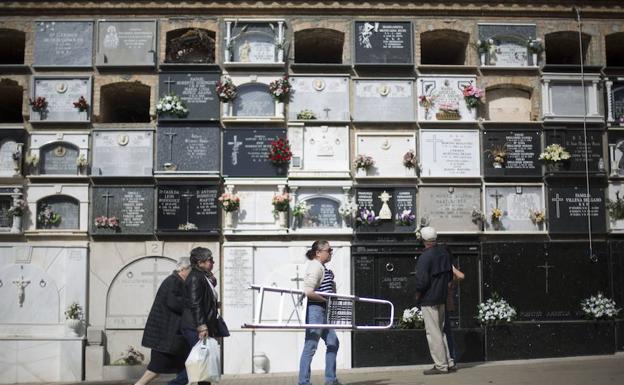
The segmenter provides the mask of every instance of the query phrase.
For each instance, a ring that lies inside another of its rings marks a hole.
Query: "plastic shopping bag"
[[[217,341],[213,338],[206,338],[206,339],[198,341],[192,349],[185,363],[189,382],[197,382],[201,381],[214,382],[218,382],[220,379],[220,350]]]

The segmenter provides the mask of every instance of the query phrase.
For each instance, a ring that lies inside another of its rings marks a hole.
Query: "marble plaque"
[[[480,155],[479,132],[475,130],[428,130],[422,129],[420,135],[420,161],[422,165],[421,177],[439,177],[443,178],[464,177],[480,177]]]
[[[170,126],[159,126],[156,133],[157,149],[156,153],[157,159],[156,170],[160,172],[197,173],[211,173],[218,174],[220,169],[221,148],[220,143],[220,127],[212,125],[210,126],[194,126],[190,127]]]
[[[47,103],[47,107],[41,111],[34,111],[31,106],[30,117],[31,122],[87,122],[90,120],[91,108],[91,77],[83,77],[69,78],[65,77],[35,76],[32,84],[33,88],[31,98],[44,97]],[[81,111],[73,105],[82,97],[87,101],[88,105],[86,111]]]
[[[528,50],[524,42],[510,38],[500,38],[492,49],[493,55],[491,54],[489,58],[489,65],[492,65],[500,67],[522,67],[528,65]]]
[[[237,229],[244,230],[260,230],[275,229],[276,219],[273,211],[272,198],[278,193],[275,185],[237,185],[235,191],[240,199],[240,207],[238,219]]]
[[[70,196],[58,195],[45,198],[37,202],[37,229],[67,230],[72,229],[76,230],[80,228],[80,206],[78,201]],[[57,224],[47,225],[39,221],[38,216],[44,211],[46,207],[60,216],[60,220]]]
[[[0,140],[0,176],[13,176],[15,173],[16,166],[16,161],[14,161],[13,154],[15,154],[21,146],[19,146],[17,141],[13,139],[9,138]],[[19,167],[16,168],[19,170]]]
[[[145,323],[157,291],[163,280],[168,277],[175,268],[175,261],[168,258],[150,257],[138,259],[123,267],[112,282],[108,291],[106,313],[106,329],[141,329],[145,327]]]
[[[221,286],[223,289],[223,297],[222,301],[225,309],[225,316],[230,324],[237,327],[250,320],[253,315],[253,292],[249,290],[249,286],[254,283],[253,274],[253,247],[235,247],[223,245],[223,278]]]
[[[542,186],[521,185],[513,186],[496,186],[486,185],[484,191],[484,198],[485,204],[483,213],[486,217],[485,230],[490,231],[518,231],[522,232],[539,231],[544,229],[544,224],[533,223],[530,213],[540,211],[545,214],[546,212],[544,201]],[[492,211],[496,208],[502,210],[503,214],[502,218],[498,221],[492,221]]]
[[[587,105],[587,109],[584,108],[584,103],[583,88],[579,82],[551,82],[550,87],[552,106],[551,110],[553,115],[568,116],[583,116],[582,111],[586,110],[586,114],[589,113],[591,93],[591,82],[585,86],[585,91],[588,103]]]
[[[233,117],[251,117],[274,116],[276,115],[275,101],[269,92],[269,89],[267,85],[262,83],[247,83],[238,87],[237,96],[232,103],[233,107]]]
[[[614,82],[611,88],[612,94],[611,96],[612,100],[612,107],[611,105],[612,113],[612,118],[615,122],[619,124],[624,125],[624,82]]]
[[[159,115],[159,121],[210,121],[219,120],[220,116],[220,103],[216,93],[216,83],[219,79],[219,73],[202,72],[184,73],[167,72],[159,74],[159,96],[161,98],[169,94],[174,94],[180,97],[188,111],[187,115],[183,117],[169,114],[163,114]]]
[[[419,218],[423,219],[438,231],[451,232],[474,232],[480,230],[480,224],[473,222],[472,217],[473,210],[481,210],[481,191],[480,187],[454,186],[420,186],[418,193]]]
[[[143,21],[135,20],[114,21],[100,20],[98,23],[98,39],[96,60],[96,64],[102,66],[154,66],[156,61],[156,38],[157,22],[147,20]]]
[[[285,130],[277,128],[262,128],[258,129],[250,128],[226,128],[224,131],[223,144],[223,175],[233,177],[269,177],[284,176],[289,165],[282,165],[276,166],[267,158],[271,147],[271,142],[278,137],[285,138],[286,134]]]
[[[248,63],[273,63],[277,61],[277,49],[276,42],[278,42],[278,23],[239,23],[232,26],[231,35],[236,38],[231,41],[230,55],[233,62]]]
[[[293,155],[291,163],[291,172],[294,170],[300,170],[306,172],[349,172],[349,131],[347,126],[307,126],[291,126],[288,130],[288,136]]]
[[[585,159],[586,153],[588,158],[589,173],[605,173],[606,163],[604,158],[603,141],[603,135],[601,131],[587,131],[587,152],[585,150],[585,136],[583,131],[579,130],[561,130],[545,132],[545,146],[556,143],[562,145],[571,155],[570,159],[562,164],[559,170],[561,172],[566,172],[585,173],[586,169]]]
[[[218,227],[218,208],[217,204],[218,192],[218,186],[205,184],[181,185],[175,185],[159,185],[157,189],[157,230],[161,232],[182,232],[186,233],[215,231]]]
[[[575,234],[587,233],[588,229],[588,216],[590,216],[592,232],[595,233],[606,233],[605,195],[605,189],[602,187],[591,187],[589,197],[584,186],[552,186],[548,188],[548,225],[550,233]]]
[[[74,175],[77,173],[78,169],[76,162],[79,154],[79,149],[75,146],[71,144],[63,142],[56,142],[43,146],[40,150],[40,154],[39,173],[45,175]]]
[[[92,176],[126,176],[130,177],[139,176],[151,176],[153,164],[153,136],[152,131],[94,131],[93,138]]]
[[[542,176],[542,164],[537,160],[541,151],[541,136],[539,131],[530,130],[489,130],[483,132],[482,140],[483,142],[483,167],[485,177],[535,177],[537,178]],[[501,148],[506,149],[506,155],[505,162],[495,165],[494,158],[491,152]]]
[[[382,122],[411,122],[415,120],[415,106],[413,85],[413,81],[409,80],[355,80],[353,119],[356,121],[373,122],[377,121]]]
[[[415,176],[414,168],[408,170],[403,164],[403,156],[410,150],[416,152],[415,138],[412,134],[398,135],[376,135],[358,134],[357,139],[356,154],[368,155],[373,157],[375,164],[367,170],[367,176],[396,177]]]
[[[91,193],[92,210],[91,217],[90,230],[93,235],[109,235],[152,234],[154,229],[154,188],[150,186],[93,186]],[[119,224],[118,228],[112,228],[109,226],[98,226],[95,219],[99,217],[103,217],[107,218],[116,217]]]
[[[624,177],[624,134],[617,132],[608,132],[609,142],[610,173],[610,177]]]
[[[92,67],[93,43],[93,21],[36,21],[35,26],[36,30],[35,34],[34,67]]]
[[[304,110],[313,111],[315,118],[313,121],[347,121],[350,119],[349,104],[349,78],[342,76],[338,77],[308,76],[294,76],[289,78],[292,85],[292,95],[289,104],[289,120],[306,120],[297,116]]]
[[[615,203],[619,199],[624,199],[624,188],[623,183],[619,181],[609,182],[608,191],[608,200]],[[624,219],[617,219],[617,217],[611,215],[610,211],[607,206],[607,212],[609,219],[609,229],[613,231],[617,231],[619,232],[624,231]]]
[[[364,233],[373,233],[414,232],[416,221],[410,224],[400,224],[397,220],[397,216],[407,209],[416,217],[416,189],[413,187],[389,187],[371,187],[369,188],[361,187],[356,190],[355,199],[358,209],[356,224],[356,231]],[[363,209],[373,213],[376,219],[371,221],[367,221],[363,220],[362,215]]]
[[[355,64],[378,64],[411,65],[414,61],[413,55],[412,30],[412,24],[408,21],[397,22],[389,21],[357,21],[354,23],[355,35]]]
[[[473,111],[469,110],[463,96],[463,88],[473,83],[477,80],[473,77],[455,76],[424,76],[419,78],[417,83],[418,109],[418,119],[421,121],[474,121],[475,117]],[[430,104],[420,103],[420,97],[427,97],[431,102]]]
[[[314,198],[305,199],[306,204],[311,207],[307,214],[301,219],[301,226],[308,228],[342,228],[342,218],[338,211],[340,206],[340,202],[330,198],[324,197],[316,197]]]

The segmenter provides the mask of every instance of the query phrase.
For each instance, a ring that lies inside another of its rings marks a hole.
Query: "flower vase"
[[[223,113],[224,117],[232,117],[233,115],[233,103],[231,102],[224,102],[223,105]]]
[[[78,319],[66,319],[66,325],[69,332],[69,335],[75,337],[79,337],[81,336],[82,320]]]
[[[284,60],[284,52],[283,48],[278,48],[277,51],[278,56],[277,61],[278,63],[282,63]]]
[[[493,164],[492,162],[493,168],[498,169],[503,168],[503,166],[501,162],[493,162]]]
[[[21,233],[22,231],[22,216],[13,216],[13,220],[12,225],[10,232],[13,233]]]
[[[253,373],[256,373],[263,374],[268,372],[269,359],[268,358],[263,352],[257,352],[257,353],[253,355]]]
[[[492,220],[492,224],[493,230],[498,231],[504,230],[503,229],[503,225],[501,220]]]
[[[356,171],[356,177],[363,177],[367,176],[367,172],[366,168],[357,168]]]
[[[538,66],[538,57],[537,53],[533,53],[532,56],[532,65],[534,66]]]
[[[480,61],[482,66],[488,65],[488,63],[486,61],[486,53],[484,52],[482,53],[480,53]]]
[[[279,211],[278,214],[278,226],[283,228],[287,228],[288,226],[288,212],[286,211]]]
[[[478,120],[477,119],[478,112],[476,107],[472,108],[469,108],[471,118],[474,120]]]
[[[405,167],[405,176],[408,177],[414,177],[416,176],[415,167]]]
[[[560,171],[561,166],[561,162],[552,162],[546,164],[546,168],[547,172],[552,173]]]
[[[225,228],[234,228],[235,216],[235,212],[231,211],[229,212],[225,212],[224,225]]]

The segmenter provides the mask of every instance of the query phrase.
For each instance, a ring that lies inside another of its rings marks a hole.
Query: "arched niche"
[[[64,230],[62,229],[77,230],[80,228],[80,204],[78,200],[70,196],[64,195],[55,195],[40,199],[37,203],[37,210],[35,220],[37,229],[55,229]],[[60,221],[55,224],[46,224],[41,221],[41,216],[46,209],[51,210],[51,212],[60,216]]]
[[[105,123],[150,123],[150,118],[149,112],[150,106],[150,87],[138,82],[120,82],[102,86],[100,100],[100,122]]]
[[[295,32],[295,63],[326,64],[341,64],[342,60],[345,34],[342,32],[326,28],[311,28]]]
[[[513,86],[498,86],[487,89],[487,106],[488,120],[495,121],[508,122],[531,121],[531,93],[529,90]]]
[[[577,31],[562,31],[560,32],[555,32],[545,35],[546,64],[553,65],[579,65],[581,56],[579,50],[579,36]],[[589,34],[581,33],[583,63],[587,63],[587,53],[591,38]]]
[[[248,83],[238,86],[238,93],[233,102],[233,116],[238,117],[246,117],[271,116],[275,116],[275,102],[270,94],[268,85],[261,83],[256,82],[252,83]]]
[[[0,65],[9,65],[24,64],[25,40],[26,42],[25,33],[21,31],[12,29],[0,29]]]
[[[0,123],[19,123],[23,122],[22,110],[23,98],[23,89],[16,80],[5,79],[0,79]]]
[[[77,166],[76,161],[79,155],[79,148],[71,143],[63,142],[54,142],[43,145],[40,149],[39,173],[42,175],[69,175],[77,173]]]
[[[330,196],[315,195],[306,198],[300,202],[306,202],[310,208],[304,217],[300,221],[300,226],[306,228],[342,228],[342,218],[339,213],[340,201]]]
[[[215,38],[216,34],[214,31],[198,28],[183,28],[170,31],[166,33],[166,52],[165,63],[215,63]]]
[[[436,30],[423,32],[420,36],[421,46],[421,64],[426,65],[464,65],[466,60],[466,50],[469,40],[469,34],[464,32],[453,30],[446,29],[442,30]]]
[[[609,67],[624,67],[624,32],[620,32],[605,36],[606,50],[606,65]]]

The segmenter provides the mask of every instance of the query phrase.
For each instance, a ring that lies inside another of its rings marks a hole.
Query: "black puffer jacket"
[[[184,308],[184,281],[175,271],[163,281],[158,290],[148,317],[146,323],[142,341],[143,346],[162,352],[169,353],[175,353],[179,348],[181,332],[181,319]]]
[[[212,291],[207,282],[206,273],[194,266],[184,283],[185,291],[185,306],[182,317],[182,328],[197,330],[197,328],[203,325],[207,326],[210,335],[214,337],[216,330],[217,311],[216,304],[216,300]]]

